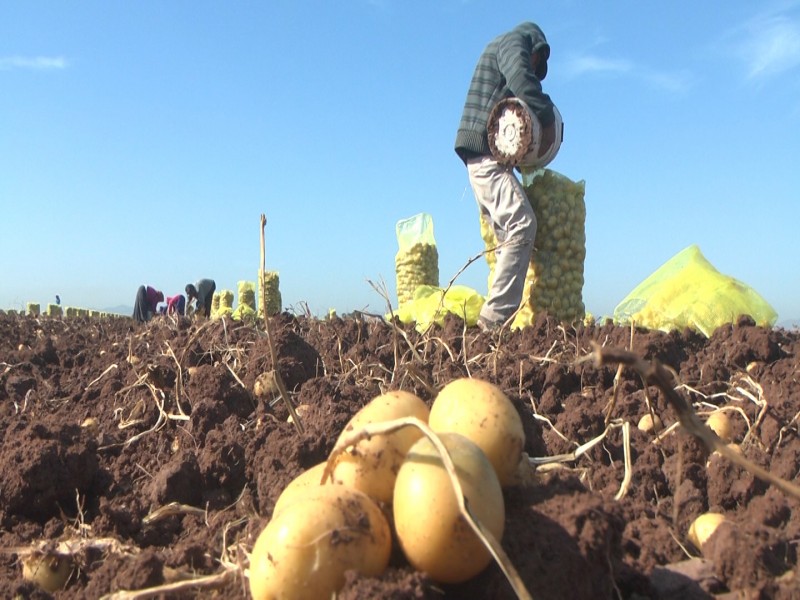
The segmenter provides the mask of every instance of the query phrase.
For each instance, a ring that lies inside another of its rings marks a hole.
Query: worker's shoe
[[[483,332],[494,332],[500,329],[502,325],[502,322],[491,321],[480,315],[477,322],[477,327]]]

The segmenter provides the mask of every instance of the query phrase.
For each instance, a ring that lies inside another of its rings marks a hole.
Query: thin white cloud
[[[727,59],[733,58],[737,61],[744,78],[748,82],[761,84],[800,67],[800,3],[796,0],[778,0],[777,4],[767,8],[761,7],[757,14],[723,33],[717,43],[717,51]]]
[[[565,70],[569,75],[578,76],[589,73],[626,73],[632,70],[632,64],[626,60],[619,60],[607,59],[596,56],[585,55],[574,57],[569,60],[565,66]]]
[[[748,79],[754,79],[775,76],[800,66],[800,18],[791,18],[786,15],[771,15],[756,17],[744,26],[745,37],[740,54],[746,65]]]
[[[672,73],[652,71],[643,71],[636,74],[654,87],[658,89],[678,94],[688,91],[691,86],[691,76],[685,72],[678,72]]]
[[[562,68],[566,77],[571,78],[586,76],[623,76],[639,81],[656,88],[675,93],[685,92],[689,86],[689,77],[684,73],[659,71],[640,66],[627,59],[609,59],[589,54],[569,58]]]
[[[0,70],[22,69],[39,70],[46,70],[63,69],[67,67],[67,60],[62,57],[33,57],[11,56],[9,57],[0,57]]]

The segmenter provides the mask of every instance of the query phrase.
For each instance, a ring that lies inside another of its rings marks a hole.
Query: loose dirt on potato
[[[524,483],[505,489],[506,523],[502,546],[534,599],[800,597],[797,550],[800,534],[799,501],[707,449],[674,423],[678,417],[663,390],[645,383],[634,369],[585,360],[595,346],[626,349],[673,372],[675,390],[703,417],[722,407],[733,421],[733,437],[746,458],[784,480],[795,481],[800,470],[800,333],[757,327],[747,320],[720,328],[709,340],[691,331],[667,333],[630,329],[609,324],[568,327],[541,316],[524,331],[482,333],[454,317],[425,333],[372,318],[318,319],[284,313],[271,319],[270,330],[278,360],[274,366],[263,324],[159,318],[141,326],[126,318],[50,318],[0,314],[0,598],[249,598],[245,569],[255,538],[269,520],[280,491],[300,472],[325,460],[350,417],[374,396],[394,388],[414,392],[430,405],[438,389],[457,376],[483,378],[501,387],[519,410],[527,437],[525,452],[534,460],[570,454],[607,432],[596,444],[561,462],[540,465]],[[388,571],[371,579],[350,572],[339,599],[514,599],[514,592],[496,563],[465,584],[442,585],[417,572],[395,550]],[[64,588],[50,594],[22,578],[22,558],[47,551],[67,556],[72,573]],[[252,390],[257,376],[276,367],[295,405],[306,405],[300,434],[282,400],[257,399]],[[699,552],[686,538],[692,519],[709,510],[723,513],[728,520]],[[650,408],[664,422],[660,439],[635,427]]]

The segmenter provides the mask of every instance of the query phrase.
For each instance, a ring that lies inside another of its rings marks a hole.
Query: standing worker
[[[201,279],[194,284],[187,284],[185,288],[187,299],[187,304],[191,304],[192,300],[196,300],[195,311],[197,314],[201,314],[206,317],[210,316],[213,295],[216,289],[215,281],[210,279]]]
[[[162,292],[150,286],[141,285],[137,291],[133,312],[133,318],[140,323],[148,321],[157,313],[157,307],[158,303],[163,301],[164,297]]]
[[[478,319],[478,325],[483,331],[498,328],[513,315],[520,305],[537,229],[537,221],[531,205],[512,167],[501,164],[493,158],[488,141],[488,123],[491,111],[500,100],[515,97],[525,102],[543,127],[539,155],[543,156],[555,140],[555,118],[551,98],[542,91],[541,82],[547,74],[550,47],[541,29],[535,23],[525,22],[490,42],[480,56],[470,83],[455,143],[455,151],[466,165],[470,182],[481,214],[490,223],[498,243],[494,279]]]

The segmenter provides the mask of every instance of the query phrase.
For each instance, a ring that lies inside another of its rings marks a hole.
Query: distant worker
[[[138,322],[142,323],[150,320],[157,312],[158,303],[163,301],[164,297],[162,292],[150,286],[141,285],[137,291],[133,312],[133,318]]]
[[[455,151],[467,166],[469,180],[481,214],[488,221],[497,239],[495,275],[486,301],[481,309],[478,325],[482,330],[497,328],[513,315],[520,305],[537,229],[537,221],[532,207],[511,166],[501,164],[492,156],[488,139],[488,123],[491,111],[498,101],[511,97],[522,99],[539,120],[543,129],[540,156],[548,150],[555,140],[555,117],[551,98],[543,92],[541,83],[547,73],[550,47],[541,29],[534,23],[526,22],[492,40],[480,55],[468,91],[455,142]]]
[[[185,314],[186,298],[182,293],[174,296],[166,298],[167,307],[165,311],[167,315],[178,316]]]
[[[210,279],[201,279],[194,284],[187,284],[185,290],[187,297],[187,303],[190,304],[194,300],[196,301],[195,312],[206,317],[210,317],[213,295],[216,289],[215,281]]]
[[[59,295],[57,295],[55,296],[56,304],[59,305],[61,304],[61,300]]]

